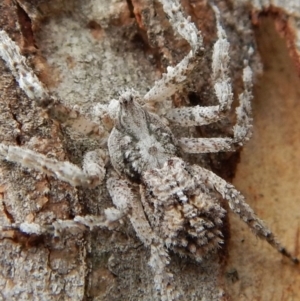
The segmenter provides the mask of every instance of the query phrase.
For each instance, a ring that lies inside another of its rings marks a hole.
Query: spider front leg
[[[230,109],[233,99],[231,80],[229,76],[229,48],[230,46],[225,32],[220,23],[220,13],[217,7],[212,6],[215,12],[216,20],[217,35],[218,39],[214,45],[212,59],[212,81],[214,84],[215,93],[219,102],[219,105],[213,106],[202,107],[198,105],[193,107],[184,107],[171,109],[166,115],[167,118],[173,122],[185,126],[196,126],[208,124],[215,122],[223,118]]]
[[[207,124],[220,120],[229,110],[233,101],[233,96],[230,78],[228,74],[229,66],[229,44],[227,40],[226,34],[220,23],[220,13],[217,7],[212,5],[216,18],[218,39],[214,46],[213,55],[212,68],[213,72],[212,79],[214,83],[214,90],[219,102],[218,106],[202,107],[198,106],[191,108],[180,108],[172,109],[167,113],[166,117],[170,120],[183,126],[195,126]],[[156,102],[161,101],[179,91],[189,72],[195,65],[197,60],[196,55],[203,47],[202,36],[193,23],[185,18],[177,1],[161,0],[164,10],[168,16],[173,29],[189,42],[192,49],[188,55],[174,68],[169,67],[166,74],[162,76],[161,80],[157,81],[154,86],[144,97],[144,101],[149,102]],[[251,92],[252,86],[252,72],[246,61],[246,66],[243,72],[244,92],[239,95],[240,105],[237,109],[237,120],[234,130],[234,138],[183,138],[179,139],[179,144],[184,152],[191,153],[201,153],[227,151],[234,150],[237,145],[241,145],[251,137],[251,108],[250,103],[252,96]]]
[[[0,158],[7,161],[20,164],[21,166],[39,171],[51,176],[53,176],[74,186],[82,186],[93,187],[101,183],[105,176],[104,159],[104,153],[100,151],[94,151],[86,153],[83,162],[83,169],[81,169],[77,166],[67,161],[59,161],[55,159],[49,158],[42,154],[40,154],[34,151],[17,146],[10,146],[0,143]]]
[[[180,4],[178,0],[159,0],[163,6],[164,11],[167,15],[170,23],[174,31],[181,36],[190,44],[191,50],[175,67],[168,67],[166,73],[162,75],[161,79],[155,82],[154,86],[150,90],[144,97],[143,101],[147,103],[165,101],[165,99],[171,96],[182,88],[183,83],[185,82],[189,73],[198,63],[198,57],[200,53],[204,51],[203,46],[203,39],[201,33],[189,19],[185,18]]]
[[[220,12],[216,6],[212,6],[216,16],[216,22],[218,39],[214,46],[213,52],[212,69],[212,79],[214,83],[214,87],[215,93],[219,102],[218,106],[201,107],[201,106],[177,108],[169,111],[166,116],[170,120],[183,126],[199,126],[212,123],[222,119],[229,110],[233,101],[233,97],[231,81],[229,75],[229,43],[227,40],[226,34],[220,23]],[[233,150],[237,145],[241,145],[251,137],[251,107],[250,102],[252,98],[252,72],[246,61],[246,65],[243,71],[244,92],[238,96],[240,104],[236,111],[237,118],[233,133],[234,138],[183,138],[179,139],[179,143],[184,152],[191,153],[202,153],[226,151]]]
[[[168,119],[183,126],[191,126],[208,124],[217,121],[223,117],[229,110],[233,101],[232,87],[228,73],[229,67],[229,43],[227,40],[226,34],[220,23],[220,12],[216,6],[211,5],[216,15],[217,31],[218,41],[214,44],[212,67],[212,80],[214,83],[214,88],[220,105],[205,107],[198,106],[191,108],[175,108],[170,110],[166,115]],[[191,70],[198,64],[198,59],[203,51],[203,39],[200,32],[190,20],[185,18],[182,12],[178,1],[161,0],[165,12],[168,16],[171,24],[175,32],[182,36],[190,45],[191,50],[186,57],[174,67],[167,67],[167,73],[163,75],[161,79],[155,83],[154,87],[144,96],[144,101],[149,103],[163,101],[177,92],[181,90],[182,86]]]
[[[79,133],[89,136],[95,136],[98,138],[107,138],[108,134],[105,128],[96,122],[90,120],[84,116],[81,116],[77,111],[65,106],[53,97],[50,94],[46,87],[41,82],[28,64],[26,58],[22,55],[19,47],[8,35],[4,30],[0,30],[0,56],[5,62],[7,66],[10,70],[21,88],[28,97],[30,99],[34,100],[37,106],[41,107],[49,116],[51,118],[70,127]]]
[[[265,225],[263,221],[258,218],[251,207],[246,203],[245,198],[240,192],[236,190],[234,186],[228,183],[224,180],[212,172],[201,167],[196,165],[191,166],[195,172],[195,176],[203,183],[210,188],[212,188],[219,192],[222,196],[222,197],[228,201],[231,210],[241,218],[253,232],[255,234],[260,238],[265,240],[280,253],[288,258],[295,263],[299,264],[299,259],[295,257],[289,252],[282,245],[275,237],[271,230]]]
[[[244,92],[239,95],[239,99],[240,103],[239,107],[237,107],[236,112],[237,119],[236,120],[236,124],[233,129],[233,138],[179,138],[179,144],[184,152],[189,153],[206,153],[213,152],[230,151],[234,150],[238,146],[243,145],[245,141],[249,140],[251,133],[252,122],[251,111],[251,107],[250,102],[252,98],[252,72],[249,66],[246,66],[243,71]]]

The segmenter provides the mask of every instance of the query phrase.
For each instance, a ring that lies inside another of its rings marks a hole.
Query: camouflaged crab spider
[[[148,111],[146,104],[152,102],[162,102],[179,90],[190,72],[197,64],[198,57],[204,51],[202,37],[194,24],[184,17],[179,1],[160,0],[174,30],[190,44],[191,50],[175,67],[168,67],[167,71],[142,98],[137,91],[129,90],[122,92],[118,100],[112,100],[106,111],[115,124],[111,132],[107,143],[109,156],[113,169],[108,173],[105,166],[106,154],[103,150],[89,152],[85,155],[82,169],[69,162],[61,162],[25,148],[0,144],[0,155],[2,159],[51,175],[74,186],[84,186],[93,187],[105,180],[114,206],[106,209],[103,216],[78,216],[73,220],[58,220],[51,225],[42,225],[24,222],[10,226],[28,234],[59,233],[60,229],[66,227],[76,227],[79,223],[89,227],[109,227],[128,216],[140,240],[151,249],[151,257],[149,263],[153,270],[155,287],[160,292],[162,300],[176,300],[176,292],[171,283],[173,276],[168,269],[169,260],[168,249],[201,262],[209,254],[214,252],[223,245],[222,227],[225,210],[211,192],[216,190],[229,204],[230,209],[242,219],[256,235],[265,240],[281,253],[293,261],[298,262],[275,238],[273,234],[254,213],[241,194],[230,184],[212,172],[197,165],[190,165],[181,158],[182,152],[191,153],[202,153],[232,151],[238,145],[242,145],[251,136],[251,106],[252,72],[246,61],[243,73],[244,92],[239,95],[239,105],[236,111],[237,119],[232,138],[176,138],[168,126],[155,114]],[[172,109],[165,115],[170,121],[185,127],[209,124],[220,120],[230,108],[233,101],[231,82],[228,75],[229,53],[229,44],[220,22],[220,15],[217,7],[212,6],[215,12],[218,39],[214,46],[212,64],[212,76],[214,88],[219,104],[207,107],[184,107]],[[27,65],[25,58],[21,56],[18,46],[11,40],[5,32],[0,31],[1,55],[11,70],[19,84],[26,94],[54,116],[61,116],[58,111],[68,118],[71,111],[49,96],[47,91]]]

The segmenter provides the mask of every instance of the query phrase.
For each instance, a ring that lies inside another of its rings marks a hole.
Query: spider
[[[179,1],[159,0],[174,30],[189,43],[191,50],[175,67],[168,67],[167,72],[143,97],[135,90],[129,89],[121,92],[118,100],[112,100],[106,109],[106,113],[114,122],[114,126],[109,136],[107,145],[110,162],[113,168],[106,170],[106,150],[98,150],[89,152],[85,155],[82,169],[69,162],[61,162],[28,149],[17,146],[10,146],[0,143],[0,156],[4,160],[19,164],[23,167],[35,169],[75,186],[95,187],[106,179],[106,185],[115,206],[105,210],[103,216],[76,216],[74,220],[57,220],[51,225],[24,222],[11,225],[5,228],[18,229],[24,233],[41,235],[47,233],[58,235],[61,229],[76,226],[82,224],[90,228],[97,227],[113,228],[123,219],[128,217],[138,237],[151,251],[149,263],[153,271],[155,287],[160,294],[162,300],[175,300],[178,295],[172,284],[173,275],[168,268],[170,250],[199,262],[204,260],[206,256],[217,251],[223,244],[222,226],[226,211],[215,197],[217,191],[229,204],[230,209],[238,215],[256,235],[265,240],[281,253],[297,264],[298,259],[292,256],[275,238],[273,234],[254,213],[241,194],[230,184],[212,172],[199,166],[186,163],[182,158],[182,153],[202,153],[232,151],[250,138],[251,132],[251,106],[252,72],[246,60],[243,72],[244,91],[239,96],[239,106],[236,111],[237,118],[232,138],[176,138],[168,126],[159,116],[149,110],[151,104],[163,101],[181,89],[190,72],[197,66],[198,60],[204,50],[202,36],[193,23],[183,15]],[[228,74],[229,54],[229,44],[224,30],[221,25],[220,14],[217,6],[211,5],[216,15],[217,41],[214,46],[212,64],[212,76],[215,93],[219,102],[216,106],[204,107],[172,108],[165,116],[172,122],[187,127],[209,124],[220,120],[230,109],[233,99],[231,84]],[[53,118],[67,122],[83,122],[86,127],[82,130],[88,133],[105,132],[103,128],[85,120],[76,113],[60,104],[54,97],[50,96],[46,89],[28,66],[18,47],[5,32],[0,31],[0,54],[29,98],[33,99]]]

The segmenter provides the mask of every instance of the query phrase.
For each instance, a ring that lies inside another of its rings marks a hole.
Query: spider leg
[[[236,108],[236,117],[237,115],[236,123],[233,129],[233,138],[179,138],[179,144],[183,151],[189,153],[202,153],[213,152],[230,151],[234,150],[238,146],[243,145],[245,141],[249,140],[251,136],[252,119],[251,114],[251,107],[250,102],[252,98],[252,92],[251,94],[252,84],[252,72],[249,66],[246,66],[243,71],[244,92],[239,95],[240,106]]]
[[[45,99],[49,99],[50,97],[47,90],[44,86],[39,80],[32,70],[28,65],[25,57],[21,55],[20,50],[18,46],[15,42],[11,40],[7,33],[3,30],[0,30],[0,55],[7,65],[11,71],[18,83],[20,87],[26,94],[30,99],[36,99],[40,100]]]
[[[104,178],[105,174],[104,161],[100,152],[94,151],[86,153],[83,162],[83,169],[81,169],[77,166],[67,161],[57,161],[56,159],[48,158],[44,155],[18,146],[10,146],[0,143],[0,158],[7,161],[20,164],[21,166],[45,173],[48,175],[53,176],[74,186],[84,186],[93,187],[101,183]]]
[[[49,225],[42,225],[35,223],[30,223],[26,222],[20,223],[15,223],[8,226],[4,226],[0,227],[0,235],[2,231],[17,230],[30,235],[51,235],[59,238],[61,232],[66,229],[87,227],[92,230],[95,227],[106,228],[110,228],[127,215],[135,230],[138,237],[146,247],[150,247],[151,255],[149,262],[154,274],[155,288],[161,295],[161,300],[168,301],[175,300],[176,295],[171,284],[174,276],[168,271],[167,266],[169,263],[169,256],[163,242],[152,230],[145,215],[141,201],[139,199],[138,192],[134,193],[130,188],[127,181],[116,176],[112,176],[107,181],[107,187],[114,203],[115,207],[105,209],[103,216],[94,216],[90,215],[82,216],[77,216],[72,220],[57,220]],[[142,187],[140,187],[141,194],[144,192]]]
[[[201,34],[193,23],[189,19],[185,18],[180,4],[178,0],[160,0],[164,10],[168,17],[174,31],[180,35],[190,44],[191,48],[190,52],[174,67],[167,67],[167,73],[163,74],[161,79],[155,82],[154,86],[150,90],[144,97],[144,102],[160,102],[171,96],[176,92],[180,90],[190,71],[194,68],[197,63],[197,57],[200,52],[204,51],[203,46],[203,39]]]
[[[83,116],[80,116],[79,112],[66,107],[53,97],[49,93],[47,89],[38,78],[28,64],[25,57],[21,54],[19,46],[12,40],[5,31],[0,30],[0,57],[5,61],[7,66],[10,70],[21,88],[30,99],[34,100],[37,105],[46,111],[49,117],[71,127],[78,132],[85,135],[94,136],[102,138],[102,137],[106,138],[108,135],[105,128]]]
[[[201,167],[196,165],[191,166],[195,172],[195,177],[198,177],[200,181],[209,187],[214,189],[220,193],[224,199],[228,201],[231,210],[241,218],[253,232],[255,234],[260,238],[265,240],[280,253],[288,258],[295,263],[299,263],[299,259],[295,257],[283,247],[281,243],[277,240],[272,232],[256,215],[251,207],[245,202],[245,198],[240,192],[236,190],[234,186],[228,183],[224,180],[212,172]]]
[[[113,202],[116,207],[111,207],[104,210],[104,214],[99,216],[89,215],[81,216],[77,216],[72,220],[65,220],[57,219],[52,224],[46,225],[42,225],[32,222],[14,223],[10,225],[1,227],[0,229],[5,231],[10,230],[18,230],[27,234],[43,235],[48,234],[58,238],[64,229],[75,228],[82,228],[82,226],[89,228],[91,230],[96,227],[112,229],[128,212],[128,205],[127,198],[131,193],[126,181],[124,181],[118,178],[111,178],[107,180],[107,185],[110,195],[112,196]],[[96,155],[94,151],[87,154],[84,162],[85,168],[89,167],[90,172],[94,174],[97,169],[91,168],[91,159],[94,159]],[[128,190],[123,190],[125,186]]]
[[[134,195],[129,187],[129,183],[117,176],[113,176],[115,175],[109,177],[107,181],[106,186],[111,197],[114,205],[114,207],[109,207],[104,210],[104,215],[99,217],[90,215],[84,216],[76,216],[74,219],[75,222],[82,224],[91,229],[95,227],[106,227],[110,229],[114,228],[115,224],[122,221],[121,220],[125,217],[130,214],[131,203],[133,203]]]
[[[214,84],[215,93],[220,105],[204,107],[199,106],[175,108],[170,110],[166,115],[167,118],[172,121],[183,126],[196,126],[208,124],[215,122],[223,118],[230,109],[233,101],[233,97],[231,81],[229,75],[229,48],[230,46],[225,32],[220,23],[220,13],[217,7],[212,6],[215,12],[216,18],[217,35],[218,39],[214,45],[212,59],[212,81]]]
[[[168,301],[174,300],[173,295],[173,291],[171,283],[173,275],[167,271],[167,266],[169,263],[169,256],[163,242],[153,231],[146,217],[138,192],[134,193],[132,189],[129,186],[127,181],[119,178],[120,177],[111,177],[107,182],[108,189],[116,208],[122,212],[126,212],[133,227],[138,237],[146,247],[149,247],[151,251],[151,256],[149,262],[149,264],[155,274],[154,276],[155,286],[156,290],[160,292],[162,299]],[[140,192],[142,199],[144,196],[144,191],[142,186],[140,186]],[[108,218],[110,216],[110,212],[106,211],[105,213]]]
[[[175,300],[178,295],[175,289],[172,285],[173,279],[173,274],[169,272],[167,267],[169,263],[170,259],[166,248],[162,239],[153,232],[145,215],[145,212],[142,203],[147,203],[143,201],[133,202],[132,212],[130,220],[134,227],[136,231],[138,236],[145,245],[150,247],[151,251],[151,256],[149,262],[149,264],[152,269],[154,273],[154,281],[156,290],[160,292],[161,296],[161,300],[166,301],[170,301]],[[141,198],[145,198],[145,192],[144,187],[140,184],[140,192]]]

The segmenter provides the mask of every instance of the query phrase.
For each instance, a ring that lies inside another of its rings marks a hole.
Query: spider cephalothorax
[[[178,154],[178,150],[176,141],[170,129],[161,121],[157,115],[148,112],[138,104],[139,97],[137,93],[133,91],[127,91],[120,96],[119,105],[119,112],[117,121],[108,141],[108,146],[111,156],[111,161],[114,167],[120,174],[124,174],[130,179],[140,182],[141,176],[144,172],[152,168],[161,168],[167,159]]]

